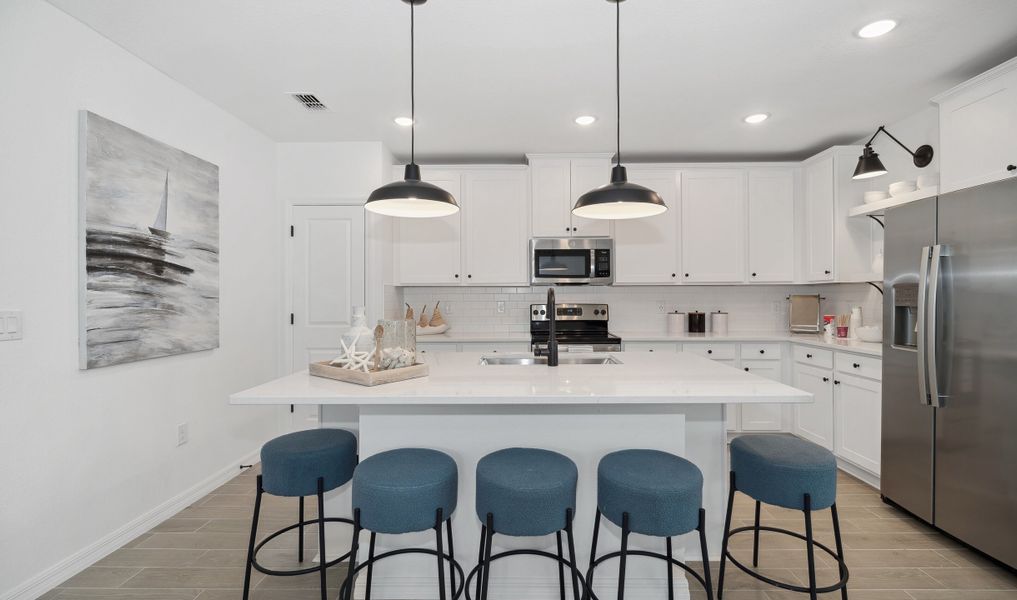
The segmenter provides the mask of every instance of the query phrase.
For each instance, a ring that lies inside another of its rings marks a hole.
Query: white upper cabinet
[[[1017,57],[933,99],[940,107],[940,144],[935,150],[940,155],[941,181],[941,193],[974,186],[1010,177],[1017,178]]]
[[[746,174],[744,170],[728,169],[699,170],[683,171],[681,179],[681,229],[682,281],[688,283],[737,283],[745,281],[746,197]]]
[[[397,242],[395,255],[396,278],[402,285],[441,285],[458,284],[462,281],[461,258],[461,220],[463,209],[453,215],[439,218],[396,218],[395,233]],[[438,186],[452,194],[462,207],[465,201],[461,193],[461,176],[459,172],[433,170],[424,168],[423,180]]]
[[[539,155],[528,155],[530,176],[531,228],[533,237],[578,237],[611,236],[613,223],[609,220],[592,220],[573,216],[571,211],[576,200],[585,193],[610,181],[611,161],[608,155],[592,157],[570,157]]]
[[[527,285],[527,247],[529,216],[526,169],[520,168],[466,172],[463,177],[465,204],[462,211],[465,226],[463,232],[463,275],[467,284]]]
[[[859,146],[836,146],[804,162],[804,202],[806,227],[804,249],[805,278],[809,281],[863,282],[881,280],[882,275],[873,272],[872,263],[881,234],[880,227],[869,219],[849,217],[850,209],[863,203],[863,194],[867,187],[866,181],[852,181],[854,169],[863,149]]]
[[[628,173],[629,181],[648,187],[660,194],[669,209],[662,214],[646,218],[615,221],[615,282],[619,284],[668,284],[678,282],[680,265],[678,240],[680,227],[681,213],[678,191],[679,171],[672,169],[647,169],[629,168]]]
[[[795,173],[793,169],[755,169],[748,173],[748,260],[749,282],[791,282],[794,278]]]

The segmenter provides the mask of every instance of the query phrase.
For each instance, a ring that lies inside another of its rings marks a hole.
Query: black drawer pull
[[[836,385],[840,385],[841,383],[842,382],[838,380],[834,380],[834,384]]]
[[[823,377],[822,380],[824,382],[828,382],[830,381],[829,377]]]
[[[808,359],[812,359],[813,358],[813,354],[806,354],[806,356]]]
[[[829,270],[824,270],[824,274],[827,275],[831,274],[831,271]]]
[[[1014,165],[1012,164],[1007,166],[1007,171],[1011,172],[1017,170],[1017,165]]]
[[[853,363],[853,368],[857,369],[861,367],[862,366],[858,363]]]

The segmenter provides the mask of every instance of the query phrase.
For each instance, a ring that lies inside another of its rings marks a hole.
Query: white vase
[[[346,348],[360,352],[373,352],[375,344],[373,338],[373,330],[367,326],[365,311],[365,306],[354,306],[351,326],[341,335],[341,339]]]

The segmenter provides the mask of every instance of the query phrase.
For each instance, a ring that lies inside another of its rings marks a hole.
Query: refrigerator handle
[[[949,249],[941,245],[934,245],[932,249],[931,265],[928,284],[927,301],[928,310],[925,340],[926,344],[926,356],[928,379],[928,391],[931,405],[937,408],[944,408],[944,398],[939,393],[938,370],[938,338],[937,323],[939,294],[942,258],[949,255]]]
[[[927,347],[927,304],[928,276],[930,264],[930,255],[933,249],[929,246],[924,246],[922,250],[919,272],[918,297],[917,338],[916,342],[918,377],[919,400],[922,405],[930,405],[928,388]]]

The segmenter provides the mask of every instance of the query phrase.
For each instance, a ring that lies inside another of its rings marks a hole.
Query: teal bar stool
[[[598,502],[587,581],[592,594],[595,569],[607,560],[619,558],[618,600],[624,599],[626,563],[629,556],[651,557],[667,562],[668,599],[674,599],[673,572],[672,565],[680,567],[704,587],[709,600],[713,595],[705,530],[705,511],[702,507],[703,475],[696,465],[685,459],[663,451],[648,449],[631,449],[611,453],[602,458],[598,466]],[[702,576],[684,563],[673,559],[672,537],[698,531],[704,567]],[[619,527],[622,533],[620,550],[597,557],[597,546],[602,516]],[[666,554],[627,548],[630,533],[634,533],[665,539]]]
[[[286,434],[270,441],[263,446],[261,452],[262,473],[257,477],[256,499],[246,562],[243,596],[244,600],[249,598],[252,568],[271,576],[294,576],[320,572],[321,600],[327,600],[326,575],[327,569],[345,560],[348,554],[327,562],[324,530],[326,522],[338,522],[354,525],[351,519],[324,516],[324,493],[342,486],[352,478],[357,462],[357,440],[353,434],[345,430],[324,428]],[[298,561],[304,561],[304,526],[317,523],[320,561],[317,566],[302,569],[288,570],[269,569],[257,562],[257,554],[268,542],[293,529],[298,529]],[[256,545],[262,498],[264,493],[279,496],[299,498],[299,522],[271,534]],[[304,496],[317,495],[318,515],[316,521],[304,520]]]
[[[340,600],[351,599],[357,573],[366,569],[365,600],[370,600],[374,565],[383,559],[406,554],[425,554],[437,557],[438,595],[441,600],[447,599],[443,563],[449,562],[449,590],[453,599],[461,595],[464,585],[463,570],[454,557],[452,517],[457,505],[458,487],[458,470],[454,459],[443,452],[421,448],[406,448],[382,452],[366,459],[359,464],[353,476],[353,514],[354,530],[347,576],[340,590]],[[434,529],[437,549],[417,548],[403,548],[375,555],[377,534],[403,534],[424,531]],[[363,530],[371,531],[367,560],[358,565],[359,537]],[[444,551],[443,524],[447,538],[448,554]]]
[[[718,599],[722,599],[725,570],[727,561],[754,578],[781,589],[807,594],[814,600],[820,595],[840,590],[843,600],[847,600],[848,569],[845,562],[836,503],[837,464],[834,455],[827,449],[796,437],[785,435],[745,435],[734,439],[730,446],[731,464],[730,487],[718,584]],[[728,548],[730,536],[750,531],[754,534],[752,566],[758,569],[759,531],[767,531],[791,536],[805,541],[807,554],[809,586],[805,587],[775,580],[765,576],[746,566],[733,557]],[[783,529],[760,525],[761,503],[804,512],[805,535]],[[755,500],[755,517],[754,526],[731,529],[732,510],[736,490]],[[815,548],[821,549],[838,562],[840,581],[820,588],[816,581]],[[831,511],[836,552],[814,539],[812,517],[813,511],[827,509]]]

